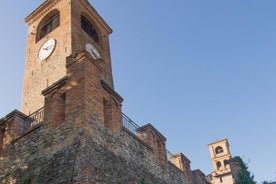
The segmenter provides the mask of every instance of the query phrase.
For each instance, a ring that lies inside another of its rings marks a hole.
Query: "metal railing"
[[[136,131],[139,127],[140,129],[140,126],[136,124],[136,123],[123,113],[122,114],[123,127],[130,131],[131,132],[136,135]]]
[[[174,154],[167,150],[166,152],[167,154],[167,158],[169,162],[170,160],[171,162],[172,158],[174,158]]]
[[[28,128],[29,130],[42,123],[43,123],[44,119],[44,107],[40,109],[30,115],[25,119],[24,123],[27,127],[28,125]]]

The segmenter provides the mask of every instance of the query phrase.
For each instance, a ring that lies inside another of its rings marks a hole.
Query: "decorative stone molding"
[[[42,4],[28,16],[25,19],[25,23],[29,26],[35,22],[37,20],[49,12],[57,3],[61,1],[62,0],[48,0],[46,1]]]

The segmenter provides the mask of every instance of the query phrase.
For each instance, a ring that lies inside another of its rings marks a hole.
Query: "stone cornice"
[[[15,117],[15,116],[19,117],[23,119],[27,117],[28,116],[23,113],[17,110],[15,110],[11,112],[4,117],[0,119],[0,125],[1,125],[6,122],[11,118]]]
[[[28,26],[30,25],[43,16],[51,10],[57,3],[61,1],[62,0],[47,0],[43,3],[29,15],[25,18],[25,22]]]
[[[37,8],[29,15],[25,18],[25,22],[28,26],[32,24],[37,20],[49,12],[55,5],[61,1],[62,0],[47,0],[43,3]],[[109,26],[98,13],[93,7],[87,0],[79,0],[80,2],[91,15],[95,15],[99,24],[106,30],[108,34],[112,34],[112,30]],[[70,0],[71,3],[72,0]]]
[[[50,86],[44,90],[42,91],[42,95],[46,96],[48,94],[54,90],[60,87],[61,86],[62,86],[67,83],[68,77],[66,76],[62,78]]]
[[[101,83],[104,89],[107,90],[107,91],[118,99],[120,103],[123,101],[123,98],[116,92],[110,87],[109,86],[104,80],[101,80]]]
[[[137,132],[144,131],[147,129],[151,129],[164,140],[165,143],[166,139],[152,124],[149,123],[145,125],[141,127],[140,127],[137,129],[136,130]]]

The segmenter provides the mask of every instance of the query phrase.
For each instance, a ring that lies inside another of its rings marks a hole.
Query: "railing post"
[[[26,123],[24,124],[28,125],[28,128],[31,129],[36,126],[44,122],[44,107],[43,107],[26,118],[25,121]]]
[[[138,125],[123,113],[122,114],[123,127],[130,131],[131,132],[136,135],[136,130],[141,127],[138,126],[140,125]]]

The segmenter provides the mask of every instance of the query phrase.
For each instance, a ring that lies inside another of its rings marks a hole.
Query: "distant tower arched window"
[[[229,168],[230,167],[229,160],[224,160],[224,166],[225,168]]]
[[[223,153],[224,152],[222,147],[220,146],[219,146],[215,148],[215,153],[218,154]]]
[[[92,24],[87,18],[82,15],[81,18],[81,26],[84,31],[96,42],[98,43],[99,41],[99,37],[94,26]]]
[[[218,161],[217,163],[216,161],[217,170],[221,170],[222,169],[222,165],[220,161]]]
[[[57,9],[52,11],[47,15],[45,16],[39,24],[37,28],[36,41],[38,41],[47,35],[55,29],[60,25],[60,13]]]

